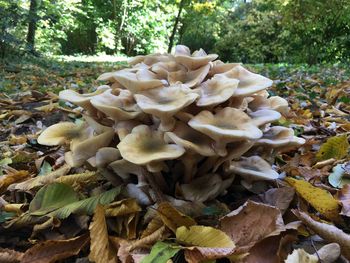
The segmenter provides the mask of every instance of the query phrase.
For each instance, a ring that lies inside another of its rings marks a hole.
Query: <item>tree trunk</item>
[[[37,14],[38,4],[39,0],[30,0],[29,19],[27,36],[26,41],[27,39],[27,47],[30,53],[35,53],[35,35],[37,20]]]
[[[181,0],[179,7],[179,10],[176,18],[175,21],[173,28],[172,33],[169,39],[168,52],[169,53],[170,53],[173,46],[178,24],[180,20],[182,11],[186,0]]]

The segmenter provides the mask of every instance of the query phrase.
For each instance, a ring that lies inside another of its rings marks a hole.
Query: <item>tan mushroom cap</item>
[[[273,126],[275,127],[271,127],[268,131],[263,134],[263,137],[258,140],[257,139],[257,144],[266,145],[267,145],[274,148],[276,147],[287,146],[296,146],[301,145],[305,143],[305,139],[294,136],[294,132],[293,129],[280,126]]]
[[[124,180],[128,180],[129,179],[131,174],[134,175],[141,176],[142,174],[142,167],[133,163],[129,162],[124,159],[123,159],[112,162],[108,165],[114,172]]]
[[[273,84],[273,81],[269,79],[258,74],[253,73],[251,72],[239,65],[235,66],[231,70],[224,73],[227,77],[237,79],[239,80],[239,83],[234,95],[237,96],[245,96],[250,95],[265,89],[269,87]]]
[[[176,84],[180,82],[188,86],[189,87],[193,87],[203,82],[203,81],[206,77],[208,73],[210,68],[210,64],[208,64],[195,70],[189,71],[182,69],[177,71],[171,72],[168,73],[168,80],[170,85]]]
[[[176,45],[175,50],[175,56],[181,55],[190,56],[191,54],[190,50],[187,46],[183,45]]]
[[[174,130],[170,132],[166,132],[164,137],[166,142],[173,142],[181,146],[187,150],[195,152],[203,156],[211,156],[216,155],[212,147],[213,142],[210,138],[203,134],[193,129],[184,123],[180,121],[178,121],[175,126]]]
[[[61,145],[67,144],[72,140],[76,138],[81,137],[81,126],[71,122],[62,122],[53,125],[44,130],[39,136],[37,140],[39,144],[50,146]]]
[[[281,114],[279,112],[272,110],[262,109],[264,110],[260,110],[253,112],[249,113],[249,116],[253,119],[252,122],[257,126],[261,126],[278,120],[281,118]]]
[[[262,132],[253,123],[251,118],[246,114],[240,110],[233,108],[227,107],[214,114],[209,111],[203,111],[190,120],[188,124],[193,128],[207,135],[217,141],[223,140],[228,142],[232,142],[237,140],[248,139],[257,139],[262,136]]]
[[[91,104],[90,100],[94,97],[102,93],[106,90],[110,88],[108,87],[110,86],[104,85],[103,86],[92,93],[82,94],[80,94],[73,90],[64,90],[59,92],[59,98],[62,100],[67,101],[81,107],[89,112],[94,115],[96,111],[96,110]]]
[[[285,114],[288,112],[289,108],[288,103],[284,98],[277,96],[273,96],[269,98],[263,96],[257,95],[259,96],[253,96],[253,100],[249,103],[249,108],[253,111],[255,111],[263,109],[271,109],[280,112],[281,114]]]
[[[114,76],[117,81],[127,89],[134,93],[163,86],[165,84],[163,80],[157,79],[157,78],[156,74],[146,69],[141,69],[135,73],[124,70],[119,70],[121,71],[116,72]]]
[[[168,77],[169,72],[184,71],[186,71],[186,68],[183,66],[179,64],[174,61],[169,61],[167,62],[159,62],[152,65],[151,70],[155,73],[156,73],[158,77],[163,79],[167,79]]]
[[[219,56],[216,54],[211,54],[207,55],[204,51],[205,50],[199,49],[201,50],[196,51],[191,55],[193,56],[186,54],[182,54],[179,52],[175,53],[175,61],[178,63],[183,65],[187,67],[188,69],[193,70],[197,69],[206,65],[210,62],[216,59]]]
[[[242,160],[238,161],[232,161],[230,166],[228,169],[232,172],[241,176],[245,181],[250,182],[264,180],[274,180],[279,178],[279,174],[274,170],[272,169],[271,165],[259,156],[252,156],[246,158],[242,156]]]
[[[225,75],[217,74],[212,78],[204,82],[200,86],[200,97],[196,104],[199,106],[207,106],[216,105],[221,103],[229,99],[234,93],[237,87],[239,82],[238,80],[226,77]]]
[[[91,99],[91,104],[97,109],[105,114],[112,119],[117,121],[128,120],[133,119],[137,117],[142,113],[140,109],[137,105],[135,101],[131,92],[127,90],[116,89],[114,92],[120,93],[117,96],[113,94],[111,88],[103,93]]]
[[[126,136],[117,146],[123,158],[130,162],[140,165],[145,165],[153,161],[159,161],[175,159],[181,156],[185,152],[184,148],[178,145],[174,144],[168,144],[163,140],[164,134],[159,131],[155,131],[151,130],[149,126],[143,125],[139,125],[133,129],[131,133]]]
[[[153,115],[161,119],[161,129],[165,131],[172,129],[175,123],[173,118],[170,118],[179,111],[192,103],[198,98],[198,94],[195,93],[190,89],[184,85],[178,84],[180,85],[175,85],[164,88],[158,88],[145,91],[139,94],[135,94],[134,96],[139,107],[145,112]]]
[[[241,63],[225,63],[220,60],[217,60],[212,62],[212,67],[210,70],[208,75],[211,76],[213,76],[217,74],[221,74],[226,72],[230,70],[239,65],[241,65]]]

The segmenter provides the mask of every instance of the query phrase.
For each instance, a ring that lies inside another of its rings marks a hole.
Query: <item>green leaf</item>
[[[343,135],[332,137],[327,140],[324,144],[322,144],[317,154],[316,155],[317,160],[320,161],[326,160],[332,158],[334,158],[338,160],[343,158],[347,156],[349,147],[348,139],[346,134],[343,134]]]
[[[177,253],[181,248],[178,246],[171,244],[163,242],[157,242],[152,248],[152,249],[149,255],[144,258],[141,262],[142,263],[165,263]]]
[[[1,159],[0,162],[0,166],[7,165],[12,163],[12,159],[7,157],[8,158]]]
[[[40,171],[38,175],[39,176],[45,175],[51,172],[52,172],[52,167],[48,162],[44,161],[40,169]]]
[[[66,184],[60,183],[54,183],[43,187],[38,191],[34,198],[31,202],[29,206],[29,214],[37,216],[44,215],[50,212],[79,200],[77,194],[72,187]]]
[[[13,216],[14,218],[16,214],[12,212],[0,211],[0,223],[2,223],[8,220],[13,218]]]
[[[346,178],[343,176],[347,173],[346,172],[344,168],[344,164],[339,164],[334,167],[333,168],[332,173],[329,175],[328,180],[330,184],[334,187],[338,188],[342,188],[345,184],[350,184],[350,178]]]
[[[63,219],[67,218],[70,214],[74,213],[79,214],[85,214],[92,215],[98,203],[99,204],[104,205],[108,204],[114,200],[117,195],[121,192],[121,187],[117,187],[103,193],[102,194],[85,199],[76,202],[72,202],[49,214],[49,216],[57,217],[58,218]]]

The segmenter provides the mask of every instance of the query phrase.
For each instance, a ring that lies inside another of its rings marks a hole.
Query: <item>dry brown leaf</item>
[[[263,203],[273,206],[274,206],[280,210],[282,214],[286,211],[294,197],[295,191],[293,188],[289,187],[282,187],[280,188],[276,188],[270,189],[264,193],[259,195]]]
[[[342,209],[340,214],[350,217],[350,184],[347,184],[342,187],[342,188],[337,194],[337,198],[340,202],[342,206]]]
[[[6,249],[0,248],[0,262],[3,263],[15,263],[20,262],[23,256],[23,254],[22,252],[14,251],[16,250]]]
[[[135,199],[126,199],[118,201],[117,201],[110,204],[105,207],[105,215],[108,217],[112,217],[123,216],[136,213],[142,210],[141,209],[141,208],[137,203]]]
[[[152,220],[148,223],[146,228],[143,232],[141,236],[141,238],[148,236],[163,226],[164,226],[164,224],[162,220],[158,214],[156,216],[152,218]]]
[[[113,263],[117,262],[116,253],[111,245],[110,246],[109,240],[107,226],[105,218],[105,213],[104,209],[101,205],[97,205],[95,211],[92,222],[89,227],[90,233],[91,242],[90,249],[89,260],[98,263]]]
[[[164,239],[166,230],[165,226],[163,226],[148,236],[132,242],[130,246],[128,248],[129,251],[131,251],[137,248],[142,247],[146,247]]]
[[[317,234],[326,240],[326,241],[331,242],[337,243],[340,245],[342,253],[349,261],[350,259],[350,235],[349,235],[345,233],[340,229],[333,225],[331,225],[324,223],[318,222],[313,219],[306,213],[297,210],[293,210],[293,213],[306,225]]]
[[[247,201],[246,203],[237,209],[220,219],[221,225],[221,230],[225,232],[233,241],[236,245],[239,253],[246,252],[259,241],[267,237],[277,235],[286,229],[279,209],[268,205],[251,201]]]
[[[20,181],[28,177],[29,173],[30,172],[23,170],[19,170],[21,171],[12,171],[5,175],[0,177],[0,193],[6,191],[7,187],[12,184],[16,182]]]
[[[88,235],[83,235],[78,237],[66,240],[53,240],[45,241],[34,246],[27,250],[24,254],[21,263],[52,263],[62,259],[64,259],[78,254],[83,247],[88,243],[89,239]]]
[[[166,202],[161,202],[163,203],[160,203],[157,209],[157,211],[161,218],[164,224],[175,233],[177,228],[181,226],[184,226],[189,227],[197,224],[192,218],[182,213],[172,206],[170,203]]]

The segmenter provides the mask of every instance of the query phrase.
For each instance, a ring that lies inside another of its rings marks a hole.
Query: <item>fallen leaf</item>
[[[295,190],[291,187],[282,187],[280,188],[276,188],[270,189],[262,194],[259,195],[259,196],[263,203],[273,206],[274,206],[280,210],[283,215],[286,210],[287,210],[290,204],[293,199],[295,194]]]
[[[342,206],[342,210],[341,210],[340,214],[343,215],[350,217],[350,184],[345,184],[340,191],[339,190],[336,196],[337,198],[340,202]]]
[[[180,243],[186,245],[185,254],[185,259],[190,263],[195,263],[207,260],[214,259],[222,258],[228,256],[234,252],[235,245],[228,235],[221,231],[212,227],[203,226],[199,226],[195,225],[188,228],[184,226],[179,227],[176,231],[176,240]]]
[[[331,263],[336,262],[336,260],[340,257],[341,253],[341,251],[340,246],[336,243],[331,243],[324,246],[317,251],[317,253],[314,253],[314,256],[318,256],[321,262],[324,263]]]
[[[163,202],[158,205],[157,211],[161,218],[164,224],[175,233],[177,228],[181,226],[184,226],[189,227],[197,224],[193,219],[188,216],[185,215],[172,206],[169,202]]]
[[[22,180],[29,176],[29,172],[24,170],[19,170],[21,171],[12,171],[7,174],[0,177],[0,193],[6,191],[8,186],[14,183]]]
[[[323,189],[314,186],[308,182],[302,180],[298,180],[290,177],[284,178],[289,184],[295,188],[298,194],[315,208],[319,212],[328,219],[337,222],[340,220],[339,213],[339,204],[337,200],[327,191]]]
[[[327,241],[330,242],[338,243],[340,246],[342,254],[349,260],[350,260],[350,235],[349,235],[345,233],[340,229],[333,225],[328,224],[319,222],[311,218],[307,213],[296,210],[293,210],[293,212],[301,221],[318,235]]]
[[[83,247],[88,243],[89,239],[89,235],[84,235],[70,239],[64,240],[53,240],[45,241],[33,246],[24,253],[21,263],[52,263],[78,254]]]
[[[245,204],[220,219],[221,227],[220,229],[228,235],[237,246],[238,253],[242,253],[247,251],[259,241],[270,236],[278,235],[281,232],[286,230],[280,211],[276,208],[268,205],[251,201],[247,201]]]
[[[121,200],[111,203],[105,207],[105,214],[107,217],[111,217],[124,216],[129,214],[133,214],[138,212],[141,211],[141,208],[137,203],[135,199],[123,199],[125,200]]]
[[[107,226],[103,207],[97,204],[95,211],[92,222],[89,227],[90,233],[91,242],[90,249],[89,260],[98,263],[106,263],[110,262],[117,263],[117,256],[113,248],[109,242]]]
[[[162,262],[166,262],[171,258],[179,251],[180,251],[181,247],[178,246],[173,244],[162,242],[157,242],[152,248],[152,249],[149,255],[144,258],[141,262],[142,263],[149,263]]]
[[[82,187],[86,185],[91,184],[97,181],[98,177],[98,173],[95,171],[85,171],[84,173],[74,174],[67,175],[58,177],[59,178],[54,179],[54,182],[58,182],[67,184],[71,186],[76,190],[78,190]]]
[[[332,137],[327,140],[321,147],[316,155],[316,158],[320,161],[329,159],[333,158],[338,159],[338,160],[343,158],[347,155],[349,146],[349,145],[346,133],[342,135],[333,137]]]

